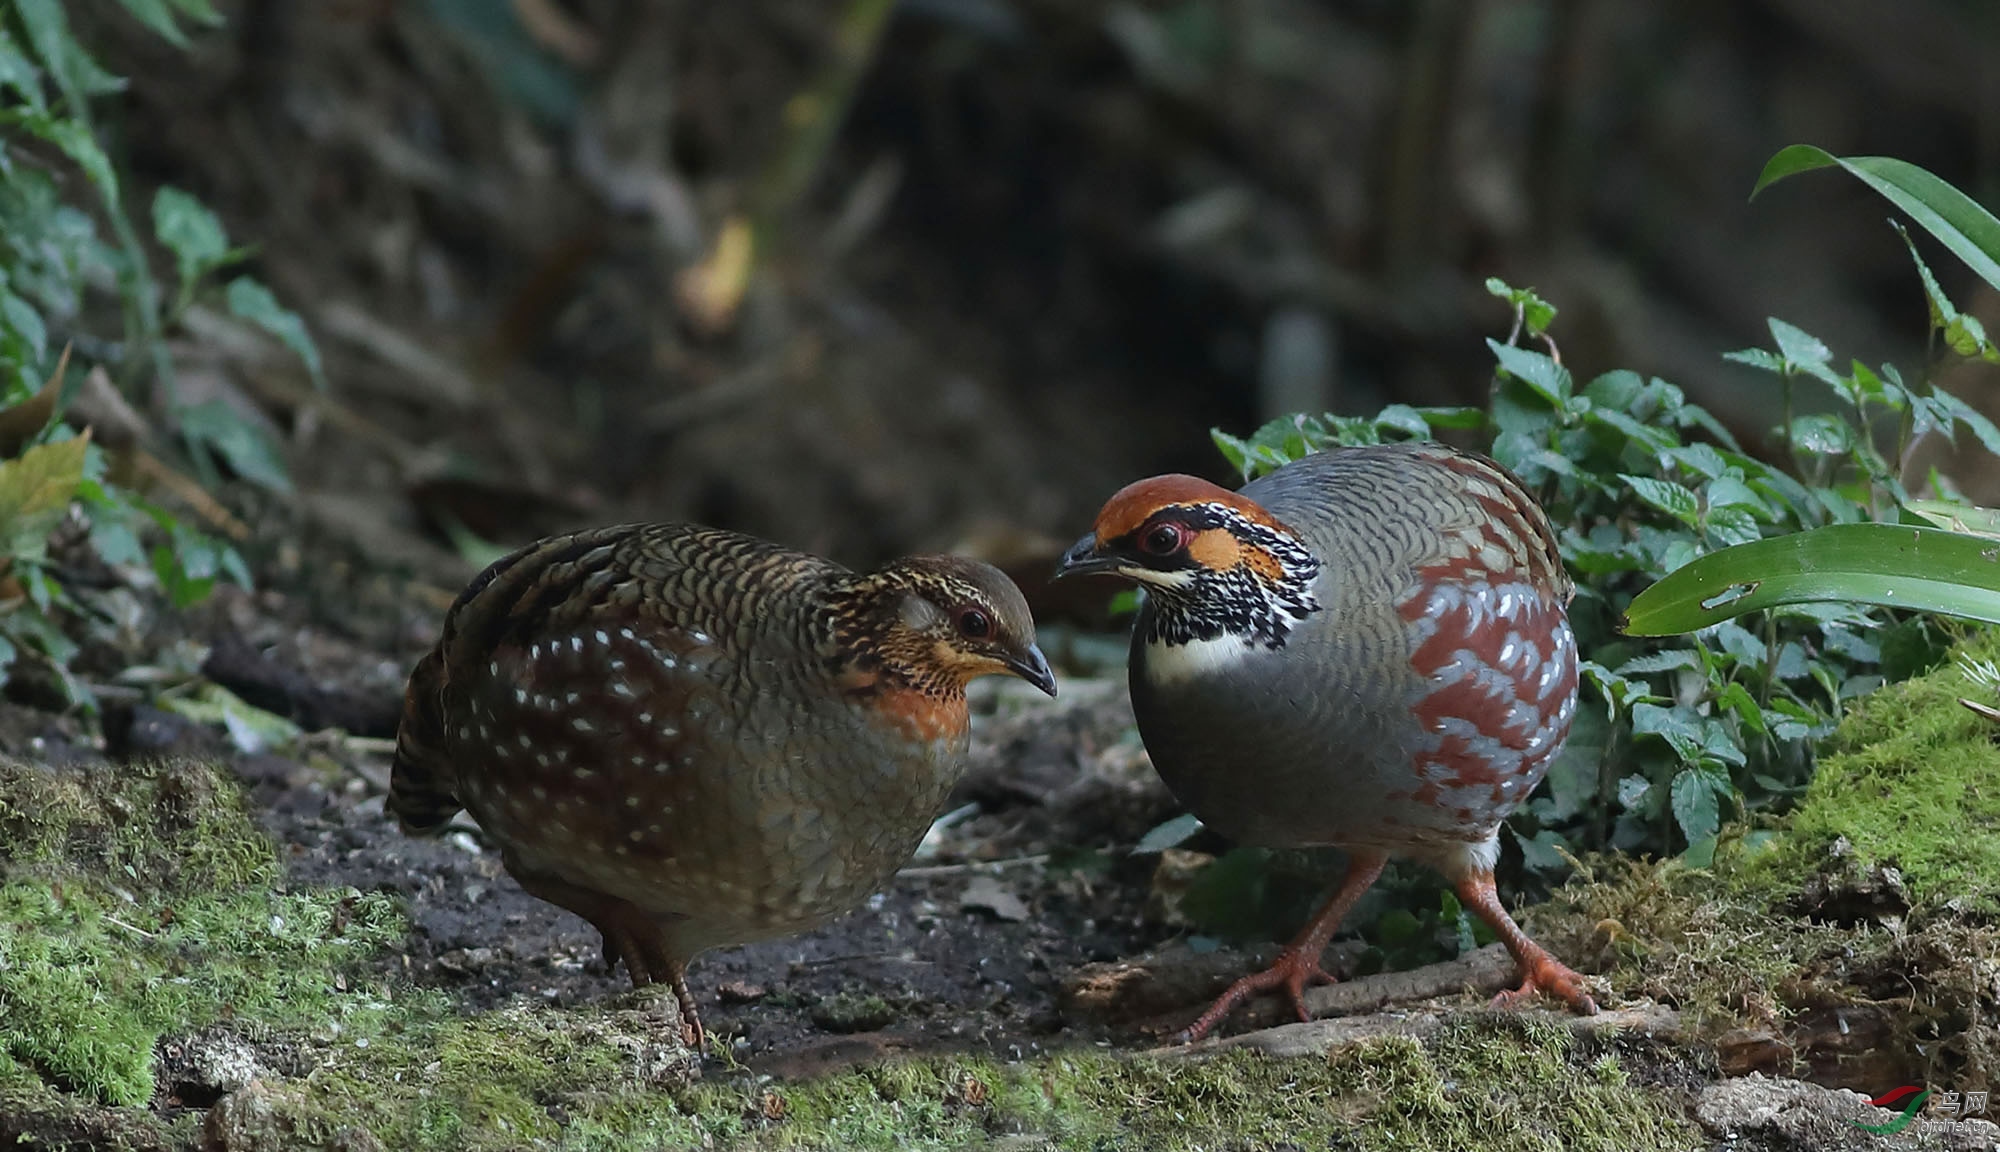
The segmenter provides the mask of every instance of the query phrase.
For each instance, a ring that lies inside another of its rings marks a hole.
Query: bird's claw
[[[1309,1022],[1313,1017],[1302,995],[1307,987],[1338,982],[1318,961],[1306,959],[1303,954],[1288,948],[1270,968],[1238,978],[1193,1024],[1175,1035],[1175,1044],[1189,1044],[1204,1038],[1241,1003],[1260,993],[1281,989],[1287,996],[1301,1022]]]
[[[1501,991],[1492,998],[1491,1006],[1497,1009],[1509,1009],[1521,1006],[1526,1001],[1539,993],[1545,993],[1562,1001],[1579,1015],[1595,1015],[1599,1009],[1585,989],[1581,975],[1547,955],[1526,962],[1522,966],[1523,979],[1518,987]]]

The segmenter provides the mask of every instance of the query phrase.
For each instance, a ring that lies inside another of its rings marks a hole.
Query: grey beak
[[[1093,532],[1081,538],[1065,552],[1053,577],[1057,579],[1074,575],[1114,572],[1119,566],[1118,557],[1101,554],[1096,536]]]
[[[1044,655],[1037,645],[1031,645],[1025,654],[1007,661],[1008,668],[1024,680],[1052,697],[1057,696],[1057,685],[1055,677]]]

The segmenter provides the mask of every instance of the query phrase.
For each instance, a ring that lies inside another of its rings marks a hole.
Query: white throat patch
[[[1161,685],[1172,685],[1223,673],[1270,650],[1247,637],[1227,633],[1211,639],[1190,639],[1176,644],[1154,639],[1145,646],[1145,671],[1149,679]]]

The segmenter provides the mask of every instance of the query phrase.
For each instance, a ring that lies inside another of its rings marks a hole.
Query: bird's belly
[[[466,808],[497,841],[508,846],[508,867],[623,899],[660,918],[687,952],[801,932],[853,908],[882,885],[913,852],[947,793],[962,757],[962,739],[916,749],[860,740],[830,740],[796,717],[765,732],[744,724],[726,747],[686,748],[659,762],[631,763],[631,733],[593,749],[590,738],[572,733],[561,765],[540,784],[519,780],[507,790],[464,788]],[[614,754],[628,757],[613,781],[604,777]]]

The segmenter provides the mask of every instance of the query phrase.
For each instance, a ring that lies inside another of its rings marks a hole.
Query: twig
[[[137,927],[123,921],[118,918],[107,913],[102,915],[102,920],[148,940],[157,939],[157,934]]]
[[[1049,858],[1048,853],[992,861],[970,862],[957,864],[925,866],[901,869],[897,874],[899,878],[931,878],[980,873],[988,871],[997,871],[1016,866],[1045,864]]]

